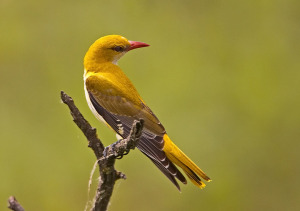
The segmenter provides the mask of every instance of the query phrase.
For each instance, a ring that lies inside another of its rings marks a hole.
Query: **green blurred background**
[[[182,185],[182,194],[177,190],[154,165],[136,149],[117,163],[115,168],[127,174],[128,180],[117,182],[109,210],[175,210],[300,210],[299,196],[300,156],[300,53],[300,9],[299,0],[275,1],[205,1],[117,0],[77,1],[1,0],[0,71],[0,89],[1,95],[0,108],[0,210],[6,210],[6,201],[10,195],[15,195],[27,210],[83,210],[88,199],[87,190],[89,175],[95,160],[94,156],[81,132],[73,123],[67,107],[60,102],[60,90],[63,90],[74,98],[76,104],[93,126],[97,127],[100,138],[107,145],[115,141],[114,134],[94,118],[86,103],[83,88],[83,57],[89,46],[99,37],[109,34],[121,34],[129,39],[149,43],[152,47],[135,50],[122,58],[119,64],[136,86],[142,96],[163,123],[173,141],[201,167],[214,180],[203,190],[198,189],[190,183],[186,186]],[[97,183],[95,175],[93,188]]]

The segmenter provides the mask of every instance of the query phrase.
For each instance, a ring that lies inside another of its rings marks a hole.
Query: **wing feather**
[[[134,120],[135,119],[137,120],[141,118],[145,120],[145,128],[149,130],[153,134],[157,135],[162,136],[166,133],[164,128],[160,122],[148,106],[147,107],[135,89],[130,89],[131,93],[126,93],[122,87],[116,86],[105,78],[103,78],[97,75],[92,75],[87,78],[85,82],[88,93],[93,95],[96,102],[109,112],[115,115],[129,117]]]
[[[90,77],[86,79],[86,90],[87,98],[91,103],[88,105],[93,106],[93,108],[110,126],[114,130],[123,138],[126,138],[129,134],[134,120],[144,119],[145,121],[144,129],[137,148],[145,154],[170,180],[178,189],[180,189],[178,184],[175,179],[175,177],[184,183],[186,183],[186,179],[176,167],[166,156],[165,152],[163,151],[164,143],[163,137],[166,132],[161,123],[153,113],[150,108],[145,105],[141,99],[138,103],[128,98],[121,97],[124,94],[116,95],[111,94],[117,91],[106,87],[103,92],[99,92],[103,89],[95,89],[95,84],[100,82],[94,80]]]

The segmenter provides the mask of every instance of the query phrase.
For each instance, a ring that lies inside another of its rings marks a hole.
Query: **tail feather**
[[[201,181],[200,177],[209,182],[211,180],[198,166],[181,151],[170,139],[166,133],[164,137],[165,144],[163,149],[170,161],[174,163],[181,168],[186,174],[192,182],[192,183],[201,188],[205,188],[205,184]]]
[[[173,176],[170,172],[169,173],[167,169],[154,159],[153,159],[145,154],[161,171],[177,188],[180,192],[180,187],[175,178],[174,175]]]
[[[168,157],[170,160],[182,168],[185,173],[194,185],[195,185],[202,189],[203,188],[206,186],[197,175],[194,171],[193,171],[186,165],[179,160],[175,157],[171,155],[170,154],[170,158]]]
[[[167,167],[163,165],[164,164],[155,159],[151,157],[142,151],[165,175],[177,188],[180,192],[180,187],[175,178],[176,178],[183,183],[186,184],[187,182],[185,178],[182,174],[172,162],[167,158],[166,159],[167,163],[168,161],[168,165]]]

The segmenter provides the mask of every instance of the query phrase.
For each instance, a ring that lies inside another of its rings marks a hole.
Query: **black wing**
[[[180,189],[179,185],[175,179],[175,177],[185,184],[186,184],[186,179],[182,174],[176,167],[166,156],[163,150],[164,144],[163,135],[165,134],[159,135],[151,133],[151,129],[147,128],[147,124],[146,123],[138,145],[137,144],[137,148],[145,154],[170,180],[178,189]],[[91,92],[88,93],[91,103],[94,108],[112,128],[114,130],[123,138],[126,138],[129,134],[134,120],[140,120],[136,117],[113,114],[108,111],[103,107],[97,101]]]

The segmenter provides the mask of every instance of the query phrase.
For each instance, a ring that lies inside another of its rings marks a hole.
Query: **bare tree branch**
[[[73,99],[65,93],[66,92],[61,91],[61,99],[69,108],[74,121],[78,127],[79,127],[86,137],[89,143],[88,147],[92,148],[97,159],[99,159],[103,156],[104,146],[98,137],[95,128],[93,128],[83,116],[79,110],[75,105]]]
[[[8,200],[9,205],[8,208],[14,211],[25,211],[24,209],[19,203],[14,196],[10,196]]]
[[[96,195],[94,200],[94,204],[91,210],[94,211],[106,211],[111,196],[113,191],[114,185],[116,180],[121,179],[126,179],[126,175],[114,169],[115,159],[121,159],[124,155],[128,154],[131,149],[135,149],[141,135],[144,123],[143,118],[138,121],[134,121],[132,128],[129,135],[126,139],[122,139],[106,147],[105,148],[101,141],[97,136],[96,129],[91,126],[78,109],[75,105],[73,99],[65,93],[66,92],[61,91],[61,99],[69,108],[74,121],[84,134],[88,141],[88,145],[93,151],[97,159],[99,168],[100,176],[99,183],[97,188]],[[10,196],[8,200],[9,205],[8,208],[15,211],[24,211],[23,207],[20,205],[14,196]]]
[[[107,210],[107,207],[114,188],[115,181],[121,178],[124,179],[127,177],[122,173],[115,170],[114,165],[116,159],[121,159],[124,155],[128,154],[130,150],[135,148],[137,144],[142,133],[143,126],[144,122],[142,119],[134,122],[129,136],[125,139],[122,139],[112,144],[107,147],[105,147],[97,136],[95,127],[94,128],[88,123],[75,105],[73,99],[61,90],[61,98],[64,103],[69,107],[73,120],[82,131],[86,137],[88,141],[88,146],[93,150],[96,157],[98,161],[99,170],[100,174],[100,178],[95,198],[95,202],[93,206],[92,211],[103,211]]]

